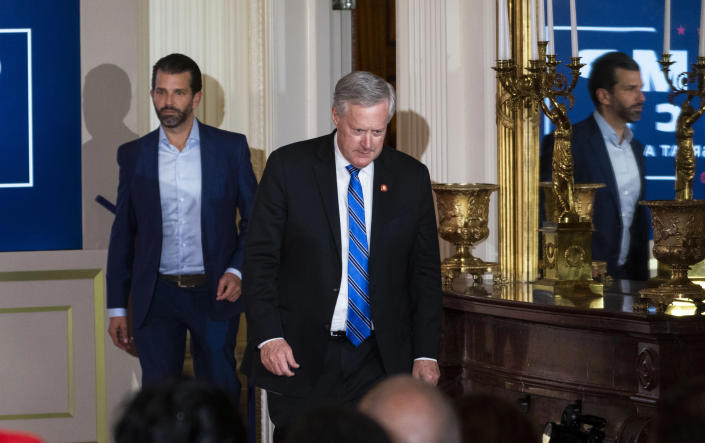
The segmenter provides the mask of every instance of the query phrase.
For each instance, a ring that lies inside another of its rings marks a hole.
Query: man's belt
[[[192,288],[202,286],[206,281],[206,274],[191,274],[173,275],[159,274],[160,278],[176,283],[178,287],[183,288]]]

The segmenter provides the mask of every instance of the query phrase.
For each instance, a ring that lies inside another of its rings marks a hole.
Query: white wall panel
[[[495,110],[495,77],[491,67],[494,62],[494,2],[468,2],[460,0],[396,0],[397,50],[398,128],[399,149],[424,162],[428,167],[433,181],[442,183],[497,182],[497,168]],[[491,261],[497,260],[496,194],[495,193],[490,210],[490,238],[479,245],[475,255]],[[443,258],[451,253],[452,246],[441,240]]]

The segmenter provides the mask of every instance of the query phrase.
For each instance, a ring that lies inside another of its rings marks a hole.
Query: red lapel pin
[[[381,192],[387,192],[388,188],[386,184],[382,184],[380,187]]]

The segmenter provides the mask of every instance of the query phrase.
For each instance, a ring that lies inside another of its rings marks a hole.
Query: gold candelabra
[[[504,92],[501,104],[507,104],[512,109],[518,110],[522,106],[535,112],[540,108],[556,126],[552,160],[552,186],[558,213],[556,222],[548,222],[540,229],[543,233],[542,240],[544,278],[536,282],[535,288],[550,290],[561,296],[584,295],[602,295],[603,285],[592,278],[592,256],[591,246],[592,222],[581,220],[575,199],[574,164],[571,149],[572,128],[567,112],[574,104],[573,91],[578,82],[582,65],[579,57],[571,57],[571,62],[565,65],[571,70],[570,82],[566,75],[557,71],[560,62],[554,54],[546,55],[547,42],[538,42],[538,59],[530,60],[525,72],[511,60],[498,60],[495,70]]]
[[[687,298],[697,302],[705,298],[705,291],[689,279],[688,272],[691,266],[705,259],[705,200],[693,200],[693,183],[695,172],[695,158],[693,148],[693,125],[705,112],[705,57],[698,57],[691,71],[678,74],[673,82],[669,75],[672,62],[668,53],[664,53],[660,62],[662,71],[670,87],[669,102],[675,104],[676,97],[685,96],[680,106],[681,110],[676,127],[676,137],[678,148],[675,160],[675,200],[653,201],[639,202],[650,207],[653,221],[654,242],[653,253],[660,262],[670,266],[671,278],[658,287],[644,289],[639,292],[647,303],[640,303],[642,308],[653,303],[659,311],[665,311],[668,305],[678,298]],[[692,101],[698,97],[698,109],[694,107]],[[689,88],[694,84],[695,89]]]
[[[581,68],[585,65],[580,63],[580,57],[571,57],[571,62],[566,65],[572,72],[570,84],[565,75],[555,70],[560,64],[555,54],[546,55],[547,41],[538,42],[539,59],[529,60],[528,74],[523,74],[513,60],[498,60],[495,69],[498,79],[507,94],[505,101],[514,109],[524,106],[528,109],[542,109],[546,115],[556,126],[552,168],[554,192],[559,203],[560,211],[559,221],[568,223],[577,222],[579,218],[575,206],[573,195],[574,182],[573,173],[573,159],[571,151],[571,124],[566,110],[573,107],[574,101],[573,90],[577,84]]]
[[[680,95],[686,96],[681,105],[681,111],[677,123],[676,136],[678,148],[675,161],[676,185],[675,183],[676,201],[693,200],[693,183],[695,168],[695,160],[693,148],[693,131],[692,127],[705,111],[705,57],[698,57],[692,71],[680,73],[674,83],[669,75],[671,66],[674,62],[670,58],[670,53],[663,53],[660,62],[662,71],[670,87],[669,102],[675,105],[675,98]],[[699,100],[697,111],[691,103],[696,96]],[[689,89],[690,84],[695,84],[697,89]]]

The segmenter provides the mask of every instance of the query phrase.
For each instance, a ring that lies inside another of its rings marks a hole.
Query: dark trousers
[[[227,321],[214,321],[208,317],[209,297],[214,297],[206,287],[188,288],[180,288],[173,282],[159,279],[149,312],[143,324],[133,332],[142,370],[142,382],[144,386],[152,385],[168,378],[181,375],[184,361],[186,330],[190,332],[190,346],[196,378],[213,382],[225,391],[238,407],[241,387],[236,374],[236,365],[234,353],[239,316]]]
[[[321,405],[356,405],[364,395],[368,391],[386,375],[382,364],[374,334],[357,348],[352,345],[346,337],[331,337],[326,354],[323,371],[312,388],[310,394],[304,397],[294,397],[268,392],[268,405],[270,417],[275,426],[274,435],[274,443],[283,441],[290,426],[297,418],[311,409]]]

